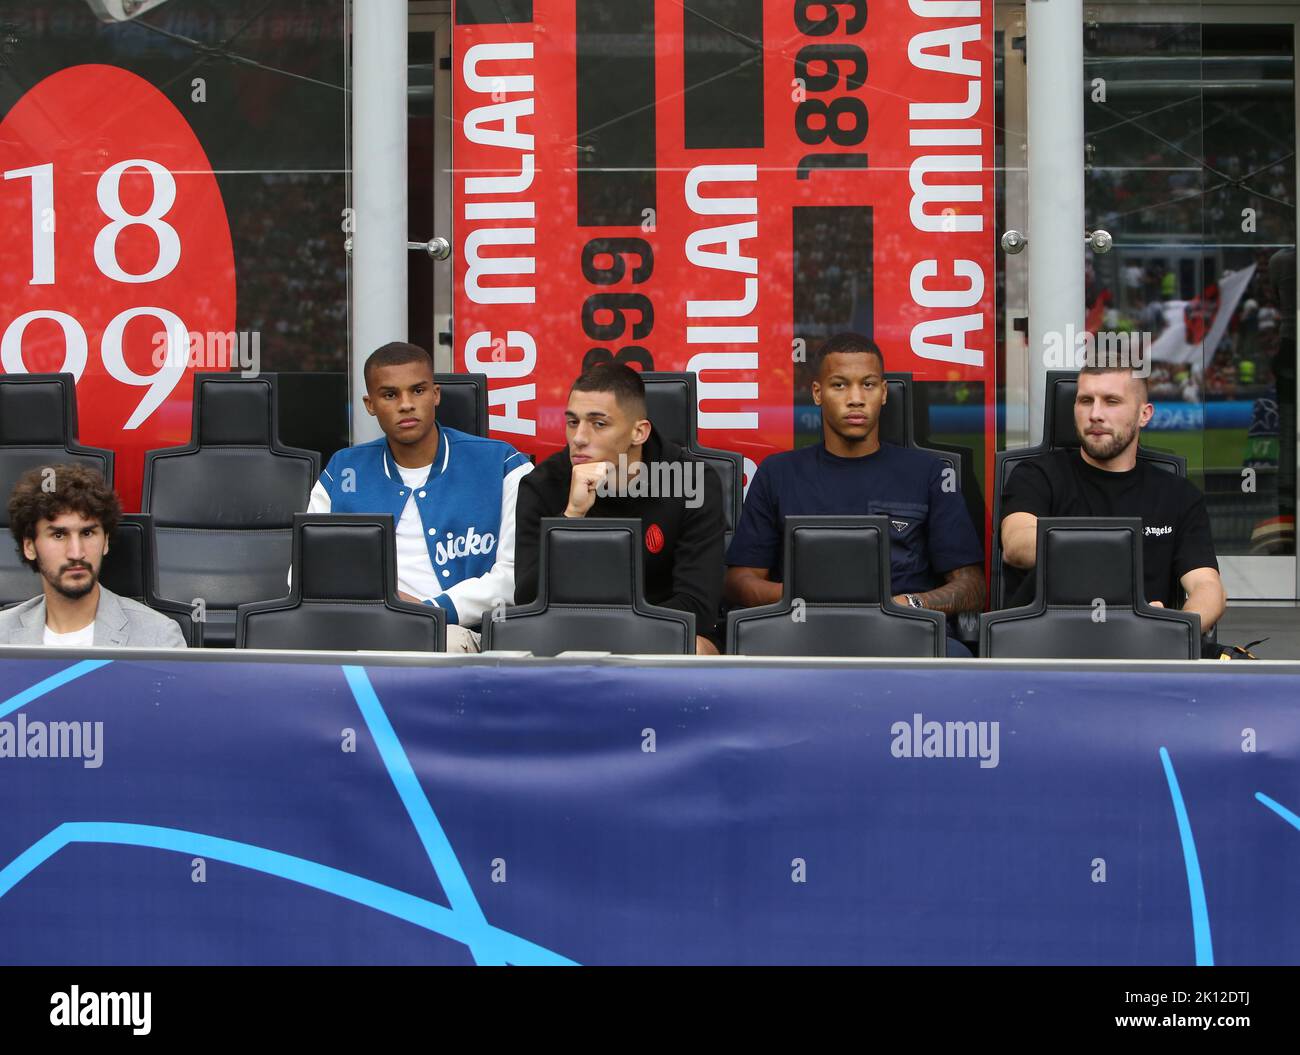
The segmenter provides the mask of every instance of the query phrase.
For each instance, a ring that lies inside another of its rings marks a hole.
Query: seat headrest
[[[1112,521],[1105,527],[1053,525],[1045,526],[1038,560],[1044,561],[1046,604],[1051,605],[1091,605],[1099,598],[1109,604],[1130,606],[1134,605],[1135,551],[1140,541],[1136,526],[1119,526]]]
[[[297,524],[301,579],[301,595],[304,600],[326,599],[343,600],[384,600],[395,587],[395,573],[387,558],[387,547],[393,545],[393,529],[390,516],[351,521],[323,522],[319,520]]]
[[[148,515],[125,514],[118,524],[102,564],[101,583],[115,593],[138,601],[144,599],[147,571],[146,543]]]
[[[1076,400],[1078,387],[1077,378],[1071,374],[1064,377],[1058,377],[1049,373],[1049,390],[1050,396],[1046,408],[1048,419],[1045,426],[1049,446],[1054,448],[1067,447],[1076,447],[1080,445],[1074,423],[1074,405]]]
[[[885,518],[792,518],[787,518],[787,574],[790,579],[790,596],[811,603],[836,604],[879,604],[888,588],[888,580],[882,576],[882,530]],[[888,561],[888,540],[886,536],[883,560]],[[815,524],[817,519],[834,521],[825,525]]]
[[[436,411],[437,420],[440,424],[471,435],[487,435],[486,391],[487,377],[481,374],[467,374],[457,375],[435,374],[435,381],[440,387],[440,401]]]
[[[0,381],[0,446],[38,446],[61,447],[74,438],[68,418],[68,391],[63,382],[53,379],[37,382],[3,377]]]
[[[275,438],[273,432],[274,386],[269,377],[217,379],[200,377],[195,383],[197,439],[200,446],[232,445],[271,446]]]
[[[910,411],[908,383],[902,378],[890,376],[886,378],[886,400],[881,412],[879,440],[898,446],[908,446],[907,422]]]
[[[645,379],[647,415],[658,435],[671,443],[685,447],[691,439],[690,433],[692,396],[690,381],[686,376],[662,376]]]
[[[639,543],[639,534],[629,527],[593,521],[589,524],[551,524],[543,520],[543,559],[546,563],[547,602],[553,604],[632,605],[635,561],[634,545]]]

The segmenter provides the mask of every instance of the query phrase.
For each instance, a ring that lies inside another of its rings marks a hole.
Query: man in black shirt
[[[1203,496],[1189,481],[1137,458],[1139,433],[1155,412],[1148,399],[1146,379],[1126,369],[1097,366],[1080,370],[1075,408],[1075,424],[1082,448],[1053,451],[1022,464],[1013,472],[1004,495],[1001,539],[1012,606],[1028,603],[1034,595],[1034,577],[1026,573],[1035,566],[1038,516],[1138,516],[1143,524],[1143,558],[1146,601],[1153,606],[1175,608],[1185,590],[1182,610],[1200,614],[1202,631],[1208,631],[1224,613],[1225,601]]]
[[[515,548],[515,601],[527,605],[537,594],[541,518],[549,516],[584,517],[631,517],[641,520],[645,599],[652,604],[696,614],[697,654],[718,654],[713,640],[722,591],[725,519],[723,514],[721,485],[714,470],[656,434],[646,417],[645,386],[638,373],[621,363],[602,363],[580,376],[571,389],[565,413],[567,448],[548,458],[520,481]]]

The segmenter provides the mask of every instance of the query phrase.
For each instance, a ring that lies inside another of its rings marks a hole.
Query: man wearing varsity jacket
[[[526,457],[504,442],[468,434],[436,424],[435,414],[440,395],[429,354],[413,344],[391,343],[374,352],[365,363],[366,407],[385,433],[383,438],[337,452],[312,490],[308,513],[390,513],[395,523],[399,596],[406,600],[438,605],[447,611],[447,651],[478,652],[481,620],[496,607],[514,604],[515,507],[519,481],[533,469]]]

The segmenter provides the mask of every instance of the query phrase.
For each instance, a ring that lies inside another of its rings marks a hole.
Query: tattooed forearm
[[[945,585],[918,595],[924,607],[951,615],[963,611],[981,611],[984,605],[986,590],[982,566],[970,565],[947,572]]]

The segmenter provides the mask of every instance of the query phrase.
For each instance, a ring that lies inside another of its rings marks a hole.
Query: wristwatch
[[[923,609],[924,606],[917,595],[908,593],[903,596],[910,607],[917,609]]]

